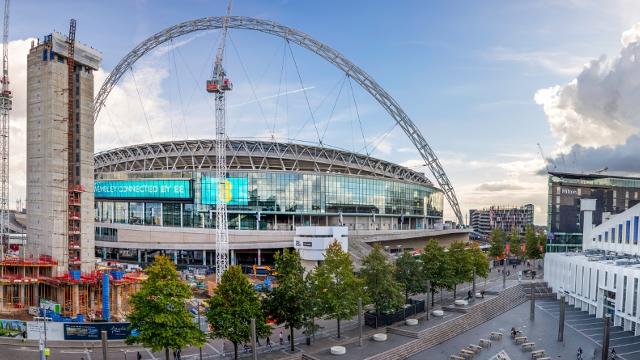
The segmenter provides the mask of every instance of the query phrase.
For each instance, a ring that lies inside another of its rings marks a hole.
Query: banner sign
[[[64,323],[64,340],[101,340],[101,331],[106,331],[108,340],[119,340],[126,339],[130,333],[129,327],[130,323]]]
[[[191,184],[191,180],[184,180],[180,179],[176,180],[168,179],[142,179],[138,180],[96,180],[94,187],[95,198],[100,199],[164,199],[187,200],[192,198]]]
[[[227,178],[225,181],[224,194],[225,201],[229,205],[248,205],[248,178]],[[209,205],[217,204],[218,179],[214,177],[203,175],[201,178],[201,190],[202,204]]]

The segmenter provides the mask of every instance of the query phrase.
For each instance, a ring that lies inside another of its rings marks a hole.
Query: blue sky
[[[377,80],[405,109],[439,156],[456,189],[464,212],[479,206],[536,204],[536,224],[546,223],[546,178],[535,174],[543,165],[536,144],[540,143],[549,156],[582,143],[563,141],[564,135],[550,125],[551,109],[533,100],[537,91],[557,85],[565,86],[582,72],[582,65],[604,54],[613,59],[621,48],[621,34],[640,21],[640,7],[635,1],[615,0],[605,2],[576,0],[506,1],[259,1],[235,0],[232,14],[269,19],[299,30],[335,48]],[[317,142],[306,106],[305,93],[316,112],[314,120],[328,125],[325,141],[330,145],[356,150],[378,144],[373,155],[425,171],[406,137],[396,128],[384,137],[393,122],[362,89],[350,90],[339,71],[302,49],[293,47],[293,58],[282,40],[252,32],[233,30],[226,60],[228,71],[237,87],[229,96],[231,137],[273,135]],[[96,150],[145,141],[186,137],[212,137],[212,110],[202,89],[219,32],[214,31],[175,39],[176,49],[167,48],[145,56],[107,102],[108,114],[101,114],[96,131]],[[103,52],[103,71],[95,77],[101,80],[127,52],[148,36],[178,22],[202,17],[223,15],[227,1],[29,1],[12,2],[10,41],[43,36],[54,29],[66,33],[70,16],[78,20],[77,39]],[[27,46],[23,44],[10,54],[18,72]],[[306,91],[285,96],[272,96],[302,88],[292,60],[296,59]],[[18,133],[13,141],[21,141],[21,113],[18,109],[12,130]],[[364,129],[360,132],[352,99],[355,98]],[[24,157],[20,145],[13,145],[12,158]],[[604,146],[612,143],[586,143],[590,146]],[[580,169],[578,157],[571,166]],[[447,209],[445,216],[452,219],[453,213]],[[16,167],[25,165],[17,158]],[[24,86],[13,82],[14,89]],[[285,102],[289,110],[285,117]]]

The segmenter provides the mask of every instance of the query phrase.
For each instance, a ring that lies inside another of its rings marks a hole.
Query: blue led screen
[[[248,193],[248,179],[246,178],[231,177],[226,179],[226,188],[225,192],[226,202],[229,205],[247,205],[249,196]],[[203,175],[201,178],[201,203],[207,205],[212,205],[217,203],[217,194],[218,178]]]
[[[166,199],[187,200],[192,198],[191,181],[179,179],[156,179],[150,180],[143,179],[139,180],[96,180],[94,187],[95,198],[132,199]]]

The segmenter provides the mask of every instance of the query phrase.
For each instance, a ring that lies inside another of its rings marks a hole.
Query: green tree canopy
[[[277,285],[269,294],[265,303],[269,316],[279,324],[284,323],[289,328],[291,339],[294,339],[294,328],[299,328],[304,325],[305,315],[309,307],[309,293],[304,276],[304,267],[302,266],[300,256],[297,250],[291,250],[286,249],[275,254],[275,266]],[[290,341],[291,351],[295,350],[294,341]]]
[[[235,359],[238,359],[238,344],[251,341],[251,318],[256,319],[256,334],[266,336],[271,332],[265,321],[265,316],[258,295],[251,284],[243,273],[240,266],[230,266],[223,274],[221,280],[217,285],[214,295],[207,302],[209,308],[206,315],[211,328],[210,337],[226,339],[232,342],[234,346]]]
[[[405,292],[405,301],[408,301],[409,294],[416,294],[424,291],[425,284],[423,271],[421,262],[409,252],[404,252],[396,259],[395,268],[395,279],[402,284]]]
[[[206,340],[206,336],[199,328],[186,306],[186,301],[191,298],[191,290],[187,284],[181,281],[174,265],[167,257],[160,256],[155,258],[155,262],[144,271],[148,277],[142,283],[141,289],[132,295],[130,299],[133,309],[128,318],[131,324],[129,328],[137,330],[137,336],[131,336],[126,340],[128,344],[140,343],[145,347],[150,348],[154,351],[165,349],[165,358],[169,360],[169,349],[175,350],[190,346],[202,346]]]
[[[366,287],[365,291],[369,299],[374,305],[377,313],[385,312],[395,310],[403,304],[403,298],[401,286],[394,277],[395,273],[394,265],[388,262],[379,245],[376,244],[373,249],[363,260],[361,271],[361,276]]]
[[[501,228],[494,228],[491,232],[489,239],[490,248],[489,249],[489,255],[495,258],[504,256],[505,244],[505,235]]]
[[[485,278],[487,278],[489,274],[488,269],[489,271],[489,260],[484,252],[483,252],[478,243],[473,242],[468,250],[471,256],[473,269],[475,269],[476,275]]]
[[[340,338],[340,321],[346,319],[350,319],[357,314],[357,298],[363,298],[364,294],[363,283],[354,273],[353,263],[349,254],[343,250],[338,242],[334,241],[327,249],[325,255],[325,260],[318,266],[314,272],[314,280],[313,282],[316,287],[315,293],[319,296],[321,312],[327,318],[337,320],[337,334]]]
[[[429,281],[431,290],[432,300],[432,305],[434,301],[434,295],[437,290],[440,291],[451,286],[452,283],[451,278],[452,277],[451,270],[445,250],[435,239],[431,239],[427,243],[421,255],[423,278],[425,282]]]
[[[457,285],[467,281],[471,281],[473,278],[473,260],[470,252],[466,248],[465,244],[461,242],[453,242],[448,249],[447,256],[449,264],[451,268],[451,278],[454,294],[454,300],[456,297],[456,291]]]
[[[514,256],[518,258],[522,257],[523,256],[522,252],[521,243],[518,231],[514,226],[508,236],[510,255]]]
[[[541,249],[540,251],[539,236],[535,232],[533,226],[528,225],[525,230],[525,242],[526,246],[525,253],[526,257],[531,260],[536,260],[542,257]]]

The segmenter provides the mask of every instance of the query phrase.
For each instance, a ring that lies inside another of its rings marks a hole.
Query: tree
[[[451,271],[446,254],[445,250],[435,239],[431,239],[427,243],[421,256],[423,277],[424,281],[429,281],[432,301],[432,306],[434,303],[434,297],[435,293],[449,287],[451,283]]]
[[[456,291],[457,285],[473,279],[473,266],[471,254],[467,250],[465,244],[461,242],[453,242],[448,249],[447,256],[449,264],[451,267],[451,284],[453,288],[454,299],[456,299]]]
[[[323,263],[317,267],[314,273],[314,282],[319,299],[321,312],[327,319],[336,319],[337,323],[337,337],[340,338],[340,321],[344,319],[350,319],[357,314],[357,299],[362,298],[364,294],[362,281],[355,275],[352,260],[348,253],[343,251],[339,243],[335,241],[328,246],[325,255],[325,259]]]
[[[514,256],[517,258],[523,257],[522,256],[521,242],[520,239],[519,234],[516,228],[514,226],[508,236],[508,238],[510,255]]]
[[[396,280],[394,276],[395,272],[394,265],[387,261],[379,245],[376,244],[373,249],[363,260],[361,271],[361,276],[366,286],[365,291],[369,299],[375,305],[376,314],[395,310],[403,304],[403,298],[401,286]]]
[[[221,280],[216,287],[214,295],[207,302],[208,308],[206,316],[211,328],[210,337],[226,339],[233,342],[235,359],[238,360],[238,344],[251,341],[251,319],[255,319],[257,335],[267,336],[271,331],[265,320],[265,316],[258,295],[251,284],[243,273],[240,266],[230,266],[223,274]]]
[[[489,239],[490,248],[489,249],[489,255],[494,258],[502,257],[504,255],[505,245],[505,237],[504,233],[501,228],[494,228],[491,233]]]
[[[410,295],[421,293],[424,289],[425,284],[424,280],[421,262],[409,252],[403,252],[401,256],[397,258],[395,265],[395,279],[402,284],[405,292],[405,303]]]
[[[528,260],[535,260],[540,259],[542,255],[540,250],[539,237],[535,232],[532,226],[528,225],[525,230],[525,243],[526,245],[525,254]]]
[[[307,285],[304,276],[304,271],[298,251],[285,249],[275,254],[275,266],[277,285],[268,295],[266,303],[266,308],[270,317],[278,323],[284,323],[287,328],[289,328],[291,341],[290,345],[292,353],[295,349],[294,334],[294,328],[299,328],[304,325],[305,315],[309,306],[309,299]]]
[[[480,276],[485,279],[485,286],[486,284],[486,280],[489,274],[489,260],[485,253],[482,250],[477,242],[473,242],[468,250],[470,254],[472,261],[472,265],[474,272],[475,276]],[[475,277],[473,279],[473,285],[474,297],[475,295]]]
[[[475,271],[475,274],[483,278],[487,278],[489,274],[488,270],[489,268],[489,261],[485,253],[483,252],[478,243],[474,242],[468,250],[470,254],[472,261],[472,266]]]
[[[130,299],[133,309],[128,318],[130,322],[130,329],[137,331],[137,335],[128,337],[126,341],[129,344],[140,343],[145,347],[150,348],[154,351],[165,349],[165,359],[169,360],[169,349],[177,350],[189,346],[201,346],[206,342],[206,337],[199,327],[186,307],[186,301],[191,298],[192,294],[188,285],[181,281],[174,265],[167,257],[160,256],[155,259],[154,263],[145,270],[148,277],[142,282],[140,290],[132,295]]]

